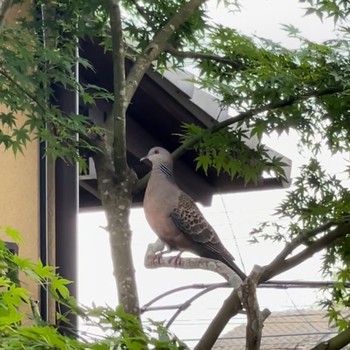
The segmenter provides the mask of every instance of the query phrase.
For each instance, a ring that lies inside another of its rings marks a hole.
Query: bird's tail
[[[229,259],[222,255],[220,260],[233,270],[243,281],[245,280],[247,276],[246,275],[238,266],[233,260]]]
[[[229,251],[227,251],[220,241],[215,244],[214,244],[210,242],[206,242],[205,247],[206,245],[206,250],[201,252],[200,256],[206,257],[218,260],[220,261],[229,267],[244,281],[246,277],[245,273],[238,267],[234,261],[234,258]]]

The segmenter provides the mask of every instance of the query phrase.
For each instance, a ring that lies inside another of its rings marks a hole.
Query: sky
[[[236,258],[236,262],[249,273],[254,264],[262,265],[269,263],[282,248],[281,244],[265,242],[254,245],[248,243],[249,232],[261,222],[271,219],[276,220],[272,215],[274,209],[286,194],[286,189],[218,195],[214,197],[211,207],[201,208],[207,219],[217,231],[224,244]],[[242,12],[236,14],[230,13],[222,7],[216,7],[216,1],[210,1],[208,5],[212,16],[219,19],[223,24],[230,25],[247,35],[252,34],[277,41],[290,48],[297,48],[297,42],[287,37],[285,32],[281,30],[281,23],[293,25],[300,28],[308,39],[320,42],[332,37],[332,22],[321,23],[319,19],[310,16],[304,17],[297,0],[244,0]],[[107,234],[101,227],[106,226],[104,214],[100,212],[92,213],[79,214],[79,274],[78,287],[79,299],[83,304],[116,305],[117,294],[112,273],[112,267]],[[131,210],[131,224],[133,232],[133,243],[134,261],[141,305],[162,293],[176,287],[198,283],[212,283],[225,281],[219,276],[210,272],[198,270],[192,271],[166,268],[151,270],[144,268],[143,261],[147,245],[155,241],[156,237],[149,227],[145,219],[142,208]],[[171,328],[179,338],[193,346],[206,328],[226,297],[230,293],[230,289],[222,289],[210,293],[194,302],[191,307],[180,315]],[[267,307],[271,310],[300,309],[314,305],[320,295],[313,290],[266,290],[260,289],[258,293],[261,308]],[[281,137],[274,135],[264,141],[269,146],[293,161],[292,177],[296,176],[303,159],[296,146],[296,136],[292,133]],[[319,256],[315,256],[309,261],[279,276],[278,279],[301,280],[321,280]],[[342,156],[333,157],[329,154],[325,154],[323,160],[325,165],[332,166],[334,173],[339,173],[343,170],[344,160]],[[182,300],[186,300],[192,293],[187,291],[168,298],[159,305],[177,304]],[[154,320],[168,320],[174,311],[148,312],[145,316]],[[244,316],[238,316],[231,321],[226,331],[244,321]],[[96,330],[84,326],[84,330],[93,334]]]

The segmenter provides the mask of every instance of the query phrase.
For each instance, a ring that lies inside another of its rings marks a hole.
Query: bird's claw
[[[180,266],[181,264],[181,254],[183,253],[182,251],[180,252],[176,255],[172,257],[170,257],[169,262],[169,264],[173,264],[175,266]],[[174,260],[174,264],[173,262]]]
[[[153,258],[153,262],[157,264],[160,264],[161,259],[163,256],[164,252],[162,251],[163,252],[159,252],[155,254]]]
[[[152,262],[152,265],[159,265],[161,262],[161,260],[165,254],[170,252],[167,250],[163,250],[165,251],[158,252],[149,257]],[[169,265],[180,266],[181,264],[181,256],[182,252],[181,252],[177,254],[178,255],[168,257],[168,261]]]

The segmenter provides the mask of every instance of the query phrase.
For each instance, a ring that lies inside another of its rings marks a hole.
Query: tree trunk
[[[107,229],[109,233],[113,267],[118,293],[118,301],[124,308],[125,312],[137,315],[139,315],[139,304],[136,281],[131,249],[131,242],[132,234],[129,223],[129,218],[132,202],[132,189],[134,177],[132,173],[123,181],[118,181],[115,176],[113,171],[109,168],[111,163],[105,155],[98,154],[94,157],[97,174],[98,187],[101,195],[102,205],[105,210],[108,224]]]

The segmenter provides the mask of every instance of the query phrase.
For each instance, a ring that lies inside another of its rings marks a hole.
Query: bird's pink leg
[[[181,255],[183,252],[184,251],[180,251],[176,256],[172,257],[169,259],[169,263],[173,263],[172,262],[174,259],[174,264],[175,266],[179,266],[180,265],[180,261]]]
[[[154,257],[153,262],[159,264],[160,262],[160,260],[165,252],[166,251],[162,251],[157,253],[154,255]]]
[[[160,259],[162,258],[164,254],[170,253],[173,250],[167,245],[166,244],[166,249],[156,253],[154,256],[154,263],[158,263],[158,264],[160,263]]]

